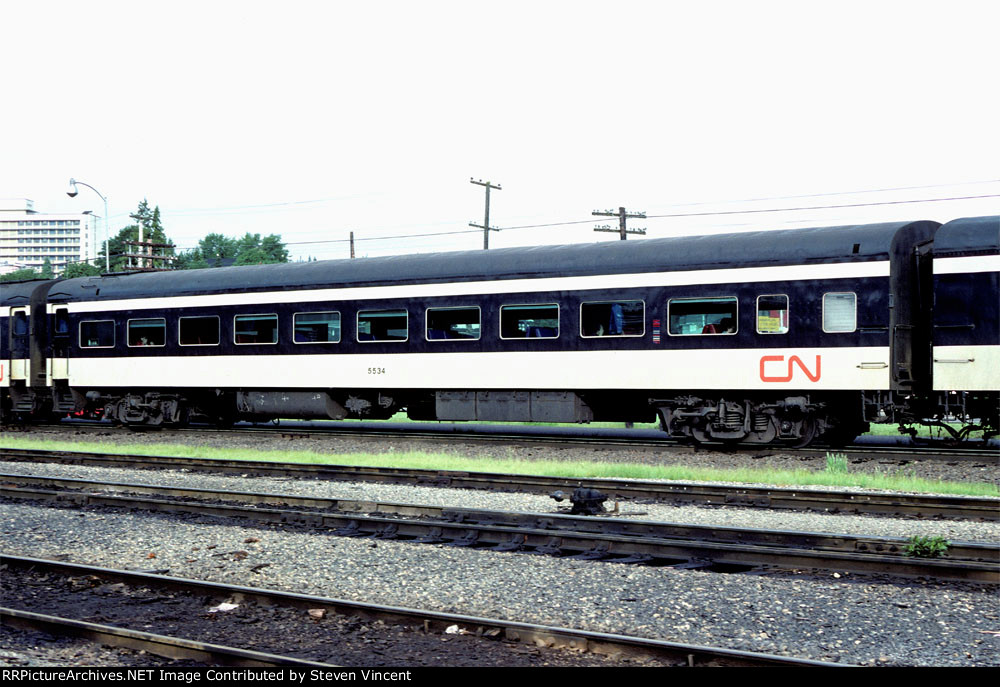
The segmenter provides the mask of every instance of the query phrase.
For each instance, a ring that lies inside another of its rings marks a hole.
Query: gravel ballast
[[[547,495],[499,492],[359,482],[335,482],[259,477],[234,477],[182,470],[156,471],[40,463],[0,462],[0,473],[24,474],[141,484],[146,483],[224,491],[246,491],[327,498],[429,505],[464,508],[541,513],[567,512],[567,502],[559,504]],[[849,534],[885,537],[941,536],[954,541],[1000,542],[1000,522],[902,519],[845,514],[802,512],[757,508],[713,507],[626,502],[619,502],[619,518],[720,526]]]
[[[318,532],[288,532],[186,516],[52,509],[30,504],[4,503],[0,509],[4,552],[136,570],[167,568],[171,575],[281,589],[353,600],[498,618],[863,665],[952,666],[1000,666],[1000,600],[995,587],[790,573],[753,575],[636,566],[400,542],[344,538]],[[233,478],[182,472],[161,473],[100,468],[9,463],[2,470],[101,479],[273,492],[313,493],[325,496],[484,508],[553,512],[557,505],[548,497],[383,485]],[[955,540],[998,541],[997,526],[991,523],[935,522],[749,509],[703,508],[621,503],[624,516],[646,519],[889,536],[935,533]],[[279,441],[254,437],[245,441],[260,449]],[[225,554],[245,550],[246,557]],[[347,451],[341,444],[326,450]],[[997,469],[988,465],[991,481]]]
[[[92,512],[3,503],[3,548],[7,553],[137,570],[167,569],[170,575],[294,591],[367,602],[636,635],[666,640],[868,665],[1000,665],[995,632],[1000,624],[1000,601],[994,588],[914,582],[888,583],[844,575],[840,579],[790,575],[754,576],[644,567],[390,541],[345,538],[317,532],[288,532],[157,514]]]

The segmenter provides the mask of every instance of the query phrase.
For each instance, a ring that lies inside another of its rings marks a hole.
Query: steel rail
[[[28,500],[45,500],[89,506],[103,506],[173,513],[180,512],[322,528],[342,536],[361,536],[491,548],[502,551],[529,551],[554,555],[636,562],[665,562],[701,567],[735,566],[742,567],[773,566],[788,569],[812,569],[995,584],[1000,582],[1000,545],[962,543],[962,558],[952,557],[936,559],[902,557],[904,542],[806,533],[730,529],[716,537],[711,528],[657,523],[617,523],[615,532],[602,531],[596,520],[552,515],[490,513],[486,511],[451,509],[454,519],[417,520],[353,512],[303,511],[83,492],[34,489],[12,486],[8,483],[0,485],[0,496]],[[395,504],[395,509],[408,515],[435,512],[443,515],[450,510]],[[225,498],[225,493],[182,489],[188,496],[207,493],[217,500]]]
[[[633,656],[653,656],[692,665],[831,667],[849,667],[842,664],[723,648],[684,644],[644,638],[517,622],[505,620],[400,607],[386,606],[318,596],[203,581],[148,573],[128,571],[34,558],[0,554],[0,565],[22,568],[30,568],[74,576],[91,576],[137,586],[185,591],[226,599],[236,595],[259,602],[306,609],[322,608],[341,615],[380,618],[391,622],[422,627],[430,631],[440,632],[454,624],[474,635],[488,635],[493,630],[500,630],[508,640],[544,646],[564,647],[606,655],[618,653]]]
[[[905,555],[907,540],[901,537],[879,537],[784,530],[770,530],[643,520],[607,513],[602,516],[579,516],[570,514],[503,511],[417,504],[293,495],[289,494],[207,489],[156,484],[115,482],[63,477],[0,473],[0,494],[10,487],[37,486],[50,490],[54,487],[67,488],[75,492],[84,491],[95,496],[102,492],[109,495],[145,494],[212,501],[318,509],[325,513],[335,512],[371,516],[406,516],[469,524],[476,524],[652,538],[678,538],[851,552],[871,552],[892,555]],[[1000,565],[1000,544],[952,541],[946,554],[949,560],[983,561]]]
[[[592,478],[568,478],[497,473],[379,467],[278,463],[265,461],[180,458],[162,456],[118,455],[80,452],[0,448],[0,461],[22,460],[135,468],[178,468],[228,474],[306,478],[325,480],[376,482],[458,488],[550,493],[583,485],[599,490],[612,499],[643,499],[717,506],[754,507],[913,516],[927,518],[956,518],[1000,521],[1000,498],[822,490],[795,488],[737,486],[692,482],[659,482],[643,480]]]
[[[144,651],[157,656],[174,659],[185,659],[215,665],[249,667],[279,667],[283,666],[320,667],[339,667],[334,664],[303,660],[297,658],[162,635],[101,624],[4,607],[0,607],[0,620],[6,625],[45,632],[59,636],[71,636],[106,645]]]

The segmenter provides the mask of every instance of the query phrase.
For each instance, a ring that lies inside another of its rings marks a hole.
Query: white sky
[[[0,18],[0,197],[30,197],[39,212],[104,211],[99,197],[84,187],[72,201],[65,194],[71,176],[108,195],[113,234],[143,198],[160,207],[168,235],[185,249],[209,232],[281,234],[295,257],[348,257],[348,243],[302,244],[309,241],[345,241],[354,229],[359,255],[482,248],[482,233],[372,241],[380,236],[467,231],[483,220],[484,188],[469,183],[470,176],[503,185],[491,195],[491,226],[507,227],[563,222],[581,224],[492,232],[490,247],[618,239],[592,230],[615,219],[591,217],[591,211],[625,207],[652,215],[1000,194],[1000,4],[994,1],[824,2],[433,2],[53,2],[5,3]],[[630,220],[653,237],[713,231],[1000,214],[1000,197],[977,200],[775,213]],[[877,189],[926,186],[885,193],[818,196]],[[726,202],[758,198],[783,198],[752,203]]]

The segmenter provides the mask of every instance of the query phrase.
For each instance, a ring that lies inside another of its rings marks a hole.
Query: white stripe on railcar
[[[933,262],[934,268],[934,274],[945,274],[991,272],[1000,271],[1000,255],[980,255],[978,256],[970,256],[943,258],[935,258]]]
[[[668,286],[739,284],[758,282],[889,277],[889,261],[858,262],[647,273],[440,283],[274,291],[77,302],[66,304],[71,312],[78,313],[149,309],[209,307],[381,299],[478,296],[496,294],[569,291],[599,289],[623,289]]]
[[[840,390],[851,389],[884,390],[889,388],[889,347],[845,347],[839,348],[615,351],[370,354],[208,356],[105,358],[73,359],[69,364],[70,385],[83,388],[102,387],[161,388],[177,387],[298,389],[302,388],[501,389],[665,389]]]

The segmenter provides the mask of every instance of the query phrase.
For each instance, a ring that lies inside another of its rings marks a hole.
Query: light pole
[[[78,181],[72,178],[70,180],[70,190],[66,192],[68,196],[72,198],[78,194],[77,185],[83,185],[94,191],[104,201],[105,211],[104,215],[105,219],[106,239],[105,243],[106,263],[106,273],[110,273],[110,262],[109,231],[108,202],[106,197],[95,188],[87,183]]]

